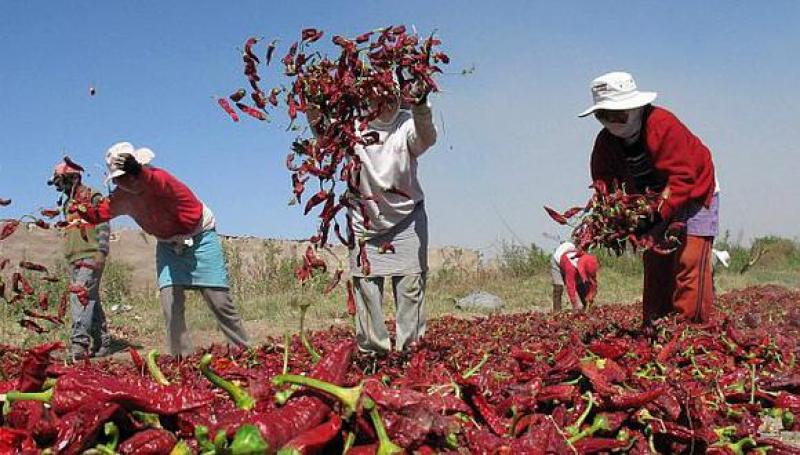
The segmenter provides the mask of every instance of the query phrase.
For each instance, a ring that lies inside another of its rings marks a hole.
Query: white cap
[[[107,150],[105,159],[107,167],[107,172],[106,183],[114,178],[125,174],[125,172],[115,164],[116,159],[121,155],[126,154],[131,154],[139,164],[144,165],[150,163],[155,156],[154,152],[147,148],[142,148],[136,149],[130,142],[120,142],[113,145]]]
[[[621,110],[632,109],[644,106],[654,101],[657,96],[657,92],[644,92],[638,91],[636,84],[631,74],[624,72],[612,72],[603,75],[593,80],[591,85],[591,89],[593,97],[594,105],[578,115],[584,117],[600,109],[615,110]]]

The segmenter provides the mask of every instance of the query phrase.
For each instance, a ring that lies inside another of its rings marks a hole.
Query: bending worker
[[[594,302],[598,287],[598,274],[599,264],[596,257],[588,253],[578,254],[576,247],[573,243],[565,241],[558,246],[551,258],[551,273],[553,284],[553,312],[561,311],[562,305],[562,296],[565,286],[573,309],[580,310],[590,307]]]

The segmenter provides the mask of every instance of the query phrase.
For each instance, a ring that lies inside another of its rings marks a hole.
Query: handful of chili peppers
[[[299,113],[307,113],[311,131],[293,142],[285,163],[291,174],[293,203],[301,204],[310,179],[315,179],[315,192],[302,206],[305,215],[319,208],[317,232],[309,240],[317,248],[325,247],[332,233],[350,249],[363,247],[362,239],[355,239],[351,216],[338,217],[342,211],[353,210],[362,212],[368,226],[367,204],[373,204],[385,194],[363,194],[360,185],[361,162],[355,151],[356,147],[365,147],[377,143],[377,133],[369,131],[369,123],[377,118],[384,107],[400,100],[405,103],[418,103],[420,97],[439,90],[433,76],[441,71],[438,65],[449,63],[449,57],[436,49],[441,42],[432,35],[423,39],[401,25],[386,27],[364,33],[354,38],[332,36],[333,55],[329,56],[314,48],[324,35],[323,31],[311,28],[302,30],[299,41],[293,42],[281,62],[286,83],[271,89],[263,89],[259,65],[269,65],[278,40],[270,41],[261,59],[254,48],[262,39],[253,37],[246,41],[243,52],[244,72],[251,89],[250,95],[255,105],[247,105],[243,101],[249,92],[242,87],[228,97],[244,113],[259,120],[268,120],[268,111],[283,102],[292,129]],[[220,98],[218,102],[234,121],[238,121],[238,115],[227,100]],[[369,261],[364,254],[360,254],[360,266],[368,273]],[[384,193],[404,194],[402,189],[386,188]],[[302,281],[308,275],[306,266],[297,276]]]
[[[664,223],[658,215],[660,205],[663,201],[661,194],[648,190],[643,194],[634,194],[626,192],[624,186],[617,186],[612,192],[603,181],[596,181],[590,188],[594,188],[594,193],[585,206],[574,207],[562,213],[545,206],[545,210],[552,219],[560,224],[574,226],[571,236],[578,250],[585,251],[595,248],[606,248],[620,256],[629,244],[633,251],[647,250],[660,254],[671,254],[681,243],[680,233],[685,229],[685,224],[676,222],[670,223],[669,229],[659,229]]]

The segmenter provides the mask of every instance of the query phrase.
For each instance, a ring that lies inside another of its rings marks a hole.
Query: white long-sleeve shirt
[[[413,106],[411,111],[400,110],[394,120],[385,123],[377,121],[371,122],[368,131],[376,131],[379,136],[378,144],[367,146],[357,146],[355,150],[362,163],[360,177],[360,193],[365,196],[372,196],[375,200],[364,200],[369,222],[369,229],[365,228],[364,219],[360,210],[351,210],[355,234],[359,237],[370,237],[390,229],[411,214],[415,206],[425,198],[417,176],[417,159],[436,142],[436,133],[430,105]]]

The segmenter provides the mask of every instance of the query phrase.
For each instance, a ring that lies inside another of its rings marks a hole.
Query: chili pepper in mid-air
[[[73,161],[69,156],[65,156],[64,155],[63,160],[68,166],[77,170],[81,172],[84,172],[85,170],[82,166]]]
[[[54,324],[59,325],[63,325],[63,320],[49,315],[39,313],[29,309],[24,309],[23,312],[24,315],[30,318],[45,320]]]
[[[268,119],[267,115],[262,111],[256,108],[252,107],[240,102],[237,102],[236,105],[241,111],[250,116],[259,120],[264,121]]]
[[[4,270],[8,265],[10,263],[10,259],[6,258],[2,258],[4,259],[0,260],[0,271]]]
[[[318,40],[323,36],[323,32],[313,28],[307,28],[302,30],[301,35],[302,40],[308,43],[312,43]]]
[[[266,52],[265,60],[265,64],[268,65],[270,64],[272,57],[276,48],[276,46],[278,41],[279,40],[275,39],[268,44]]]
[[[35,225],[40,228],[46,230],[50,228],[50,224],[45,221],[41,219],[36,219],[34,223],[34,225]]]
[[[60,210],[56,209],[41,209],[40,214],[45,217],[51,219],[57,216],[61,213]]]
[[[565,225],[568,223],[568,219],[563,215],[556,211],[546,206],[545,205],[544,209],[553,220],[560,224]]]
[[[352,280],[347,280],[347,311],[348,315],[353,316],[356,314],[356,306]]]
[[[10,199],[6,199],[0,198],[0,206],[7,206],[11,204],[12,200]]]
[[[323,292],[324,294],[328,294],[334,290],[339,283],[341,279],[343,273],[343,269],[338,269],[334,272],[334,276],[331,279],[329,283],[326,287]]]
[[[49,301],[48,294],[45,292],[40,292],[37,301],[39,308],[43,311],[47,311],[49,307]]]
[[[230,117],[234,122],[239,122],[239,116],[231,106],[227,100],[223,98],[217,98],[217,102],[220,106]]]
[[[28,270],[48,273],[48,269],[43,265],[36,263],[35,263],[28,261],[22,261],[19,263],[19,267]]]
[[[70,284],[69,289],[68,287],[70,293],[75,294],[80,304],[84,306],[84,307],[88,305],[90,299],[88,291],[85,286],[78,284]]]
[[[19,324],[24,328],[39,334],[48,332],[48,330],[43,328],[33,321],[29,319],[20,319]]]
[[[33,295],[35,291],[29,282],[22,274],[18,272],[14,272],[12,275],[12,290],[17,293],[20,293],[26,295]]]
[[[250,37],[245,43],[244,48],[245,55],[251,59],[257,64],[260,64],[260,60],[254,52],[252,48],[261,38]]]
[[[246,96],[247,92],[243,89],[238,89],[237,91],[230,95],[229,94],[229,99],[234,102],[238,102],[240,101]]]
[[[68,288],[67,290],[63,292],[59,300],[59,305],[57,311],[57,317],[63,320],[64,316],[65,317],[69,301],[69,296],[70,292]]]
[[[0,229],[0,240],[4,240],[14,233],[17,229],[19,225],[19,220],[7,220],[3,225],[2,229]]]

